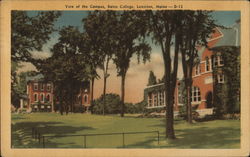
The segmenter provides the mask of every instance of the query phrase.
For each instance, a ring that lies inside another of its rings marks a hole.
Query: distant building
[[[155,108],[164,108],[166,104],[165,99],[166,95],[165,90],[164,83],[158,83],[158,84],[147,86],[144,90],[144,99],[146,100],[147,104],[146,108],[148,109]],[[174,111],[177,112],[178,112],[180,104],[181,105],[183,105],[179,103],[179,99],[183,99],[179,97],[179,91],[181,86],[178,85],[180,85],[180,81],[177,81],[176,86],[175,92],[174,95]]]
[[[34,77],[28,77],[27,80],[27,92],[29,103],[28,108],[31,108],[33,112],[34,111],[50,112],[54,110],[54,101],[53,89],[54,91],[53,83],[51,82],[47,82],[43,80],[43,76],[42,75],[38,75]]]
[[[43,78],[43,75],[39,74],[39,75],[32,77],[28,77],[27,80],[27,91],[28,103],[27,108],[30,108],[32,111],[37,112],[51,112],[55,110],[56,106],[56,105],[60,106],[59,101],[55,99],[54,93],[57,91],[55,91],[53,83],[49,81],[45,81]],[[82,82],[80,90],[76,100],[75,104],[73,104],[74,109],[70,108],[70,110],[78,109],[81,108],[85,111],[89,111],[88,110],[90,106],[90,82],[88,81],[84,81],[86,82]]]

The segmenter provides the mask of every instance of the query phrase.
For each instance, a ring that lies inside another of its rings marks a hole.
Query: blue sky
[[[57,28],[58,27],[67,26],[69,25],[76,26],[82,31],[82,19],[87,17],[89,11],[62,11],[62,15],[55,24]],[[213,16],[216,21],[217,19],[218,24],[220,24],[226,26],[231,26],[236,20],[240,18],[240,12],[238,11],[214,11],[213,13],[212,11],[212,16]],[[29,15],[33,15],[37,13],[37,11],[28,11],[29,13]]]

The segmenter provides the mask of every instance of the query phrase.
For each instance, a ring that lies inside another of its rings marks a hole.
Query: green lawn
[[[44,135],[91,134],[98,133],[125,132],[148,131],[160,130],[160,143],[157,142],[157,134],[155,133],[129,135],[125,135],[125,142],[126,148],[217,148],[240,148],[240,120],[218,120],[206,122],[201,122],[190,125],[183,121],[175,121],[176,140],[165,140],[164,136],[165,130],[165,122],[164,118],[137,118],[132,115],[128,115],[124,118],[119,117],[118,115],[104,116],[85,114],[77,114],[61,115],[54,113],[34,113],[30,114],[12,114],[12,148],[39,148],[43,146],[31,138],[31,131],[33,127],[37,128]],[[110,135],[106,136],[87,136],[87,148],[122,148],[122,135]],[[45,138],[46,148],[83,148],[84,144],[84,137],[59,137],[55,138]]]

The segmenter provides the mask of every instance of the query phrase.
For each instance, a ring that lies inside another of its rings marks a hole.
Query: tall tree
[[[182,61],[182,66],[184,77],[185,89],[186,97],[186,103],[187,119],[188,123],[192,123],[192,107],[191,102],[192,82],[193,84],[192,77],[193,69],[195,65],[199,66],[198,51],[198,47],[205,46],[207,46],[207,40],[210,36],[216,26],[212,17],[208,11],[185,11],[184,18],[184,25],[180,31],[182,31],[181,51]]]
[[[116,41],[113,38],[114,34],[114,30],[113,27],[115,23],[115,12],[113,11],[93,11],[95,12],[90,12],[87,18],[83,20],[84,24],[84,28],[91,42],[91,50],[95,53],[100,57],[99,64],[100,62],[100,68],[102,69],[103,73],[103,79],[104,83],[103,92],[103,114],[105,114],[105,99],[107,84],[107,79],[110,75],[108,72],[109,68],[109,64],[112,58],[112,56],[114,52],[115,51],[113,46]]]
[[[166,98],[165,96],[166,106],[166,138],[175,139],[174,127],[173,120],[173,111],[174,97],[174,93],[176,85],[177,78],[178,62],[178,58],[180,46],[181,39],[182,35],[180,30],[182,29],[183,19],[182,20],[183,15],[183,11],[149,11],[150,21],[151,26],[150,31],[152,35],[155,42],[160,45],[163,57],[164,63],[164,73],[165,79],[164,79]],[[171,46],[175,47],[174,48],[174,52],[170,52]]]
[[[148,86],[153,85],[155,85],[157,82],[156,77],[153,71],[151,71],[149,72],[148,85],[147,83]]]
[[[113,60],[116,65],[117,71],[117,75],[121,77],[121,117],[125,116],[124,115],[124,108],[125,86],[125,82],[126,76],[130,63],[132,57],[135,53],[138,57],[138,62],[140,61],[140,57],[142,57],[144,63],[148,60],[150,59],[150,55],[151,47],[146,43],[145,39],[146,29],[144,28],[145,24],[145,21],[140,19],[137,15],[141,12],[131,11],[123,11],[125,12],[121,12],[117,13],[117,27],[114,27],[114,33],[115,31],[116,41],[117,41],[114,46],[116,48],[115,55],[114,59]]]
[[[84,32],[82,36],[82,41],[79,46],[79,50],[83,56],[84,60],[89,66],[89,72],[88,74],[90,78],[91,82],[91,96],[90,100],[92,106],[93,105],[94,91],[94,87],[95,79],[99,79],[100,77],[97,72],[98,67],[102,66],[101,65],[102,58],[101,57],[97,52],[96,54],[95,48],[94,50],[93,45],[95,45],[94,41],[90,38],[86,32]]]
[[[53,82],[55,90],[55,95],[60,102],[60,111],[62,115],[65,110],[68,114],[69,108],[74,111],[74,104],[75,104],[83,82],[88,80],[89,78],[87,74],[89,73],[89,68],[82,57],[83,56],[79,50],[79,44],[82,43],[82,38],[81,34],[77,28],[70,26],[64,27],[59,31],[60,38],[59,36],[58,43],[55,44],[52,49],[52,57],[48,58],[49,59],[44,60],[40,66],[38,66],[38,70],[44,74],[46,79]]]

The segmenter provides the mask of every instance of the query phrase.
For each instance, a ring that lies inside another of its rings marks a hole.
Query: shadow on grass
[[[138,147],[142,146],[145,148],[181,148],[185,149],[185,148],[210,149],[208,148],[219,149],[223,148],[225,149],[240,148],[240,127],[236,127],[228,126],[228,127],[213,126],[213,124],[208,124],[198,123],[191,125],[185,124],[185,121],[175,121],[174,123],[178,125],[178,124],[183,125],[184,123],[184,126],[175,130],[175,134],[177,138],[178,139],[172,140],[165,140],[165,132],[161,132],[161,140],[160,145],[152,144],[155,140],[154,141],[153,137],[147,140],[130,145],[127,147]],[[161,120],[161,124],[152,125],[155,127],[157,127],[165,130],[165,120]]]
[[[85,126],[75,127],[62,125],[60,125],[64,123],[58,122],[17,122],[19,123],[12,124],[11,127],[11,142],[12,148],[41,148],[41,144],[37,143],[39,142],[32,139],[32,128],[36,128],[36,130],[38,130],[41,135],[59,135],[74,134],[79,131],[84,130],[92,130],[95,128]],[[55,147],[53,148],[55,148],[63,144],[61,143],[53,143],[53,142],[48,145]]]

